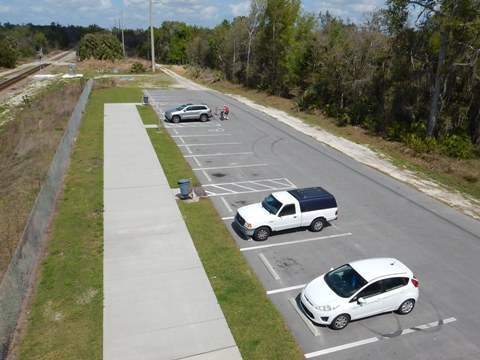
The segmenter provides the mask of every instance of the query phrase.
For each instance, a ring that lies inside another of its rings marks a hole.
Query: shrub
[[[143,64],[139,62],[134,62],[131,67],[130,73],[142,73],[146,72],[146,70]]]
[[[443,135],[438,138],[438,152],[444,155],[451,157],[460,159],[464,159],[473,158],[475,154],[475,150],[473,145],[468,135],[466,134],[457,134],[449,134]]]
[[[102,60],[114,60],[123,58],[123,52],[121,44],[116,38],[116,37],[109,33],[96,33],[94,34],[87,34],[80,40],[77,51],[77,54],[83,62],[83,60],[92,58]]]
[[[395,122],[392,124],[387,128],[384,136],[385,140],[390,141],[400,141],[405,138],[405,137],[407,133],[406,128],[404,124],[399,122]]]
[[[8,37],[0,36],[0,66],[8,68],[14,68],[16,64],[19,54],[16,48],[16,43],[12,39]]]
[[[340,127],[344,127],[350,125],[351,125],[351,119],[348,113],[342,113],[344,114],[340,114],[336,119],[336,125]]]
[[[417,134],[418,133],[409,133],[404,136],[403,141],[411,148],[418,153],[430,153],[435,151],[437,145],[435,138]]]

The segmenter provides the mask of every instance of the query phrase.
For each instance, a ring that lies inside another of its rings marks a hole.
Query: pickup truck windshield
[[[278,213],[279,209],[282,207],[282,203],[278,201],[275,197],[270,194],[270,195],[265,198],[262,202],[262,206],[269,212],[274,215]]]

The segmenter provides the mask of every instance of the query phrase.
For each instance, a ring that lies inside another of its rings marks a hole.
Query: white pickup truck
[[[338,207],[334,196],[324,189],[320,187],[305,188],[285,191],[275,192],[269,195],[260,203],[248,205],[239,208],[235,217],[235,223],[245,236],[250,236],[254,239],[260,241],[266,240],[272,232],[277,231],[301,227],[307,227],[314,232],[321,231],[327,222],[338,219]]]

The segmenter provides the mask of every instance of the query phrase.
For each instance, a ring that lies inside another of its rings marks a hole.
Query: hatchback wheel
[[[330,325],[331,328],[335,330],[339,330],[343,329],[347,326],[350,321],[350,316],[347,314],[341,314],[336,317],[335,317]]]
[[[397,311],[398,314],[405,315],[410,313],[414,308],[415,304],[415,300],[411,299],[408,299],[401,304]]]

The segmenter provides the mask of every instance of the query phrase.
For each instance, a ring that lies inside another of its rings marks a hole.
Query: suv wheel
[[[172,122],[175,123],[179,123],[180,119],[181,118],[177,115],[176,115],[172,117]]]
[[[208,116],[206,114],[202,114],[200,117],[200,121],[202,122],[206,122],[208,120]]]

